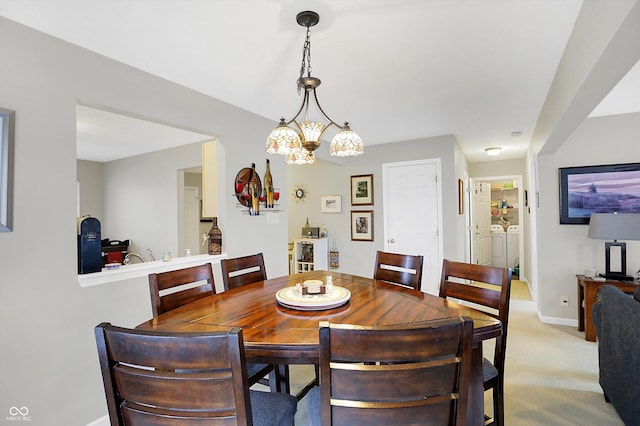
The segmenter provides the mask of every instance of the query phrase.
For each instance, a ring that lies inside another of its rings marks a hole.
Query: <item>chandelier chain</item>
[[[302,59],[299,78],[303,78],[305,71],[307,72],[307,76],[311,76],[312,69],[311,66],[311,52],[310,31],[310,27],[307,27],[307,31],[305,41],[303,46]],[[298,95],[300,95],[301,88],[302,87],[298,86]]]

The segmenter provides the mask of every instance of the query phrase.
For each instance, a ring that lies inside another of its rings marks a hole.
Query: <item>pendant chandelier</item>
[[[329,150],[331,155],[340,157],[361,155],[364,151],[362,140],[356,133],[351,130],[347,121],[341,127],[325,113],[318,101],[316,89],[321,83],[320,79],[311,76],[311,54],[310,27],[315,26],[319,21],[319,15],[312,11],[305,11],[298,13],[296,20],[300,26],[307,27],[306,36],[303,48],[302,62],[299,77],[297,81],[298,95],[304,89],[304,96],[301,106],[293,118],[287,122],[283,117],[269,136],[266,143],[266,153],[285,155],[287,164],[312,164],[315,160],[314,152],[320,145],[320,139],[324,132],[332,125],[340,129],[332,140]],[[328,122],[327,124],[319,121],[311,121],[309,117],[309,109],[312,98],[315,103],[315,107]]]

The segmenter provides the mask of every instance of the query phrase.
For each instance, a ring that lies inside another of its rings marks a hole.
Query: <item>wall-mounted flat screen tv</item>
[[[588,224],[592,213],[640,213],[640,163],[559,168],[560,206],[560,224]]]

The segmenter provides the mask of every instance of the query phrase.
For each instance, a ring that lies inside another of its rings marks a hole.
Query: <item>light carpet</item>
[[[598,364],[597,343],[585,341],[583,333],[572,327],[543,324],[537,319],[536,306],[532,301],[526,283],[514,279],[512,286],[509,331],[505,377],[505,424],[517,426],[542,425],[565,426],[614,426],[623,424],[612,406],[605,402],[598,380]],[[313,366],[291,366],[292,387],[294,391],[313,377]],[[304,398],[299,404],[295,420],[298,426],[308,424],[306,402]],[[485,407],[487,414],[492,415],[492,398],[489,390],[485,395]],[[493,345],[485,343],[484,350],[488,356],[492,356]]]

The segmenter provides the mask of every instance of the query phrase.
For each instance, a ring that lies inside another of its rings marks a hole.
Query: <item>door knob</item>
[[[395,243],[395,241],[393,238],[389,240],[389,243]]]

